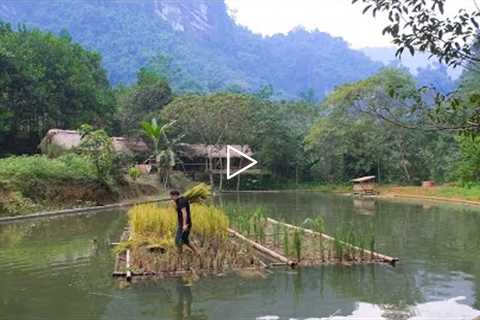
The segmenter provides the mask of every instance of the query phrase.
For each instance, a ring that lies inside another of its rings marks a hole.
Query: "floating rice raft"
[[[113,276],[118,277],[123,277],[130,281],[134,277],[163,278],[186,277],[196,278],[211,275],[224,275],[228,273],[243,272],[264,272],[268,269],[281,266],[295,268],[306,266],[316,266],[332,264],[344,265],[377,263],[395,265],[400,259],[375,252],[334,238],[326,234],[282,222],[269,218],[263,218],[260,229],[259,225],[254,232],[240,232],[229,227],[226,236],[207,237],[199,233],[191,233],[191,240],[200,252],[200,256],[195,256],[185,248],[181,257],[173,246],[160,246],[144,245],[128,247],[117,254]],[[122,236],[123,241],[131,239],[132,231],[126,229]]]

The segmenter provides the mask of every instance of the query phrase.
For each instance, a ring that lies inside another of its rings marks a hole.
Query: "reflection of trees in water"
[[[421,292],[417,288],[413,275],[406,275],[387,266],[368,265],[364,266],[355,266],[347,268],[341,267],[327,267],[323,268],[325,273],[325,282],[337,292],[349,297],[355,300],[375,304],[389,306],[390,309],[403,312],[408,311],[408,307],[414,305],[423,299]]]
[[[21,224],[12,224],[0,225],[0,246],[3,248],[16,246],[19,243],[32,232],[33,226],[32,224],[23,223]]]
[[[0,272],[5,266],[8,276],[3,277],[0,289],[0,300],[9,301],[2,311],[9,315],[26,312],[35,314],[46,309],[64,319],[87,313],[91,316],[102,314],[104,306],[110,301],[109,292],[112,283],[111,274],[113,266],[110,243],[114,238],[113,234],[119,234],[123,228],[125,219],[117,213],[102,212],[96,215],[82,216],[69,216],[20,222],[12,224],[0,225],[0,252],[2,262],[7,264],[0,264]],[[31,300],[33,295],[38,303],[29,307],[31,311],[23,308],[25,301]],[[29,288],[24,291],[17,291],[21,288]],[[51,306],[51,301],[56,301],[55,306]],[[40,290],[44,294],[37,294]],[[12,295],[12,290],[17,293]]]

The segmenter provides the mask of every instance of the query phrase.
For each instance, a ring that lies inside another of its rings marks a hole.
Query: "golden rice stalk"
[[[129,222],[131,233],[131,240],[127,243],[123,243],[123,248],[132,247],[138,247],[146,245],[155,245],[166,248],[174,246],[174,237],[177,226],[177,216],[173,207],[161,207],[155,204],[144,204],[135,206],[129,210]],[[191,232],[195,235],[200,236],[207,241],[221,240],[225,240],[228,234],[229,220],[223,209],[196,203],[191,206],[193,228]]]
[[[129,224],[131,229],[133,242],[136,244],[146,244],[164,246],[173,246],[174,242],[174,233],[176,228],[177,220],[175,212],[172,207],[160,207],[155,204],[142,204],[134,207],[129,210]]]

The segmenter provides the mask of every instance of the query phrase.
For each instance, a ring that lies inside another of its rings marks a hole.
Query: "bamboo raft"
[[[329,245],[335,242],[339,243],[354,256],[346,260],[329,255],[324,257],[322,252],[322,257],[313,257],[298,260],[279,251],[278,244],[276,247],[268,240],[263,243],[261,243],[237,231],[230,228],[228,229],[229,237],[228,241],[237,252],[239,247],[248,247],[250,251],[246,251],[243,264],[235,265],[229,265],[227,270],[216,271],[211,265],[195,269],[187,266],[181,269],[169,270],[135,270],[134,266],[142,265],[142,261],[137,261],[136,256],[128,249],[116,255],[113,276],[124,278],[128,281],[131,281],[133,277],[176,278],[180,277],[219,274],[223,274],[227,272],[262,272],[268,269],[278,267],[285,267],[294,268],[304,266],[315,266],[329,264],[338,264],[349,265],[354,264],[377,263],[388,264],[394,267],[400,258],[389,256],[353,245],[344,241],[340,241],[331,236],[305,228],[278,221],[267,217],[270,228],[274,225],[279,225],[289,230],[289,232],[299,231],[305,235],[307,241],[312,242],[320,239]],[[121,237],[121,242],[130,238],[129,230],[125,230]],[[158,254],[156,253],[149,253],[152,255]],[[113,246],[119,243],[112,243]]]

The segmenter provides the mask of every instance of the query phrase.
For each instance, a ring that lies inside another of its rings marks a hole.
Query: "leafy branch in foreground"
[[[446,0],[352,0],[353,4],[360,2],[364,4],[363,13],[371,13],[375,18],[379,13],[388,16],[388,22],[383,30],[383,34],[389,34],[393,39],[393,43],[398,47],[397,56],[401,56],[406,49],[413,55],[416,51],[427,52],[438,58],[439,62],[452,66],[467,66],[471,63],[479,63],[480,59],[477,55],[476,42],[479,26],[480,9],[476,4],[476,10],[461,9],[452,17],[445,14]]]

